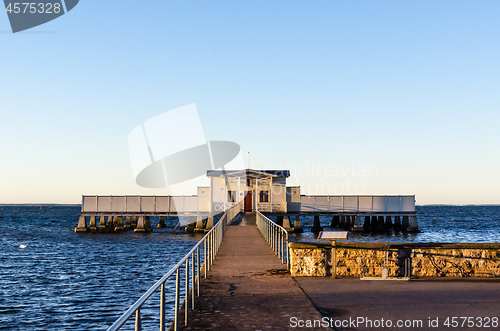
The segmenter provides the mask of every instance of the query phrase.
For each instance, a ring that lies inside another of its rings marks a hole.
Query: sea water
[[[155,229],[151,234],[122,233],[74,234],[80,214],[80,206],[45,205],[41,206],[1,205],[0,213],[0,329],[13,330],[105,330],[163,275],[185,255],[202,236],[201,234],[189,234],[180,229],[175,229],[178,219],[174,217],[166,218],[167,228]],[[417,214],[421,233],[416,234],[392,233],[380,235],[354,234],[349,239],[356,241],[427,242],[500,242],[500,206],[417,206]],[[152,329],[159,324],[159,296],[157,292],[141,311],[144,329]],[[313,241],[316,237],[310,232],[313,216],[302,216],[301,220],[305,233],[290,235],[292,241]],[[173,278],[167,285],[167,305],[173,307]],[[329,227],[331,217],[321,216],[321,222],[325,230],[336,230]],[[134,330],[132,318],[123,330]],[[172,308],[167,313],[167,323],[172,321]]]

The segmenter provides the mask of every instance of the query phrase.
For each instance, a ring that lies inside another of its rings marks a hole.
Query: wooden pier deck
[[[286,270],[286,266],[279,260],[252,221],[244,218],[239,225],[233,225],[228,227],[214,265],[207,279],[202,279],[201,296],[197,298],[196,310],[190,310],[189,325],[180,329],[184,330],[294,330],[298,329],[290,326],[290,317],[296,317],[302,320],[319,320],[322,316]],[[301,328],[301,330],[314,330],[311,328]]]

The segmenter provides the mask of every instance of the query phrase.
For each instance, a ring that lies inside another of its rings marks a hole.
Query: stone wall
[[[500,243],[476,243],[456,244],[396,243],[336,242],[336,272],[338,277],[360,277],[361,275],[373,277],[381,277],[384,264],[388,267],[388,277],[403,277],[406,269],[412,277],[500,277]],[[331,243],[290,243],[291,267],[291,276],[328,276],[332,275],[333,257],[333,249]]]

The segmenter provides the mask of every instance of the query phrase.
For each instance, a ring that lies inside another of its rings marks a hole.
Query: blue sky
[[[500,113],[500,3],[496,1],[469,2],[465,1],[246,1],[165,1],[145,2],[83,0],[71,12],[53,21],[22,33],[11,34],[6,13],[0,16],[1,79],[0,98],[0,203],[79,203],[83,194],[165,194],[165,190],[140,189],[135,183],[128,155],[127,137],[133,128],[150,118],[169,110],[192,103],[196,104],[207,140],[229,140],[239,143],[244,154],[251,151],[251,166],[255,168],[286,168],[292,170],[289,185],[301,185],[303,194],[416,194],[417,204],[445,203],[454,204],[500,204],[500,156],[498,152]]]

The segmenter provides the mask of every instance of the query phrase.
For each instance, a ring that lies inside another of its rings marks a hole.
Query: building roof
[[[211,170],[207,171],[207,177],[219,177],[223,176],[236,177],[241,177],[245,176],[250,177],[290,177],[290,170],[260,170],[246,169],[244,170]]]

